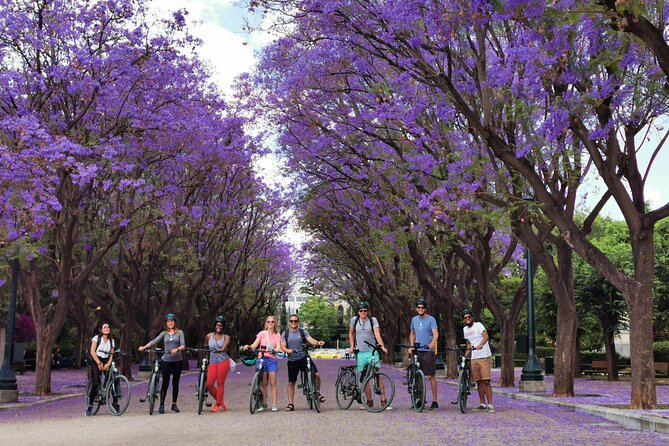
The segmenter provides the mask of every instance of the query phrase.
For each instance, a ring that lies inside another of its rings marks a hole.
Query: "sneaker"
[[[176,412],[174,413],[179,413],[180,411],[177,406],[176,403],[173,403],[171,407],[171,411]]]
[[[487,411],[490,413],[494,413],[496,412],[492,404],[489,404],[487,408]]]
[[[275,405],[273,405],[271,410],[272,412],[276,412],[278,411],[278,407]]]
[[[220,409],[218,405],[213,405],[212,409],[211,407],[211,412],[219,412]]]
[[[205,402],[206,407],[212,407],[212,402],[208,400],[206,401]]]
[[[266,411],[266,407],[263,407],[262,405],[258,408],[257,408],[256,412],[261,412]]]
[[[86,417],[90,417],[92,414],[92,406],[88,406],[86,410],[85,415]]]
[[[485,411],[487,410],[487,406],[484,404],[480,404],[480,405],[474,408],[473,411]]]
[[[162,403],[159,407],[159,412],[160,414],[164,414],[165,412],[164,406]]]
[[[439,408],[438,402],[434,401],[431,403],[431,407],[430,405],[429,410],[435,410]]]

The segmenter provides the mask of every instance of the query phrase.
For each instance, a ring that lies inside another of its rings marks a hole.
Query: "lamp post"
[[[536,349],[534,319],[534,305],[533,282],[534,277],[533,264],[533,258],[531,249],[527,246],[526,253],[527,307],[528,349],[527,360],[522,370],[520,382],[520,390],[524,392],[545,392],[546,388],[546,383],[536,355]],[[524,200],[531,200],[531,198],[524,198]]]
[[[5,335],[5,348],[3,365],[0,371],[0,403],[9,403],[18,401],[18,390],[15,376],[12,367],[14,324],[17,297],[18,279],[20,265],[18,256],[11,261],[12,268],[12,272],[10,292],[10,298],[7,325]]]

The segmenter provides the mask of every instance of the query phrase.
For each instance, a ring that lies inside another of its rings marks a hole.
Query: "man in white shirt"
[[[491,366],[490,362],[491,350],[488,341],[489,337],[485,328],[481,322],[474,322],[473,313],[468,309],[463,310],[463,321],[464,325],[463,330],[467,345],[467,352],[470,352],[472,380],[476,381],[480,400],[480,405],[473,409],[475,411],[486,411],[490,413],[495,412],[492,402],[491,371]]]

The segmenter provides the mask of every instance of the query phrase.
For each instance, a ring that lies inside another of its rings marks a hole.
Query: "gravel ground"
[[[449,380],[439,379],[440,410],[420,413],[411,410],[408,393],[401,385],[403,373],[391,366],[384,366],[394,377],[397,389],[392,411],[376,414],[358,410],[356,403],[347,411],[338,410],[335,402],[333,385],[339,366],[348,363],[343,360],[317,360],[324,382],[323,393],[327,399],[320,414],[308,410],[302,395],[296,395],[296,412],[285,412],[286,399],[285,395],[286,377],[285,363],[280,362],[279,381],[279,413],[267,412],[251,415],[248,410],[249,382],[255,370],[241,365],[227,377],[225,399],[229,409],[225,412],[196,414],[195,391],[196,372],[187,373],[182,377],[179,403],[182,413],[149,416],[146,404],[137,401],[146,391],[146,382],[136,382],[133,386],[132,402],[123,417],[113,417],[103,407],[96,417],[84,418],[83,382],[85,370],[53,370],[52,389],[55,395],[42,399],[31,394],[34,373],[16,376],[20,392],[19,404],[0,407],[0,436],[3,445],[107,445],[144,444],[154,441],[168,441],[191,444],[280,445],[291,443],[317,445],[422,445],[439,443],[493,445],[507,444],[524,445],[597,445],[605,443],[615,445],[669,445],[669,436],[652,432],[631,430],[599,417],[538,401],[528,401],[495,395],[496,414],[469,412],[463,416],[456,407],[448,403],[455,395],[455,388]],[[569,401],[588,404],[623,404],[629,401],[629,382],[611,383],[602,380],[576,379],[576,390],[579,395],[602,395],[598,396],[579,396]],[[659,385],[657,402],[669,405],[669,386]],[[641,411],[661,417],[669,415],[666,410],[656,411]],[[553,378],[549,376],[546,380],[550,392]],[[470,407],[475,406],[475,398],[470,401]],[[502,389],[514,393],[516,389]],[[167,404],[171,403],[169,390]]]

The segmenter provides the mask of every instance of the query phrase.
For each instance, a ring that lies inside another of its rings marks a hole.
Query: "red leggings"
[[[224,404],[224,392],[225,380],[230,369],[230,362],[228,358],[224,361],[219,363],[208,365],[207,376],[207,388],[210,396],[215,397],[216,404],[220,405]]]

